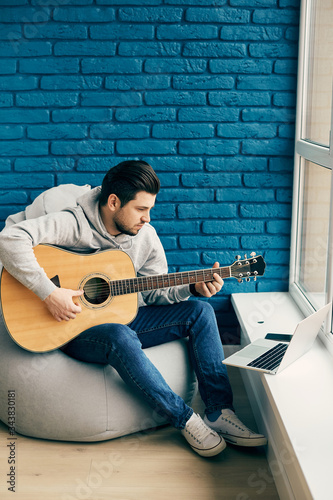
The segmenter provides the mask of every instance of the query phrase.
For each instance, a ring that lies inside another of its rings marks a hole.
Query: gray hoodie
[[[77,206],[21,222],[4,229],[0,234],[0,260],[9,273],[43,300],[56,288],[39,265],[35,257],[32,248],[40,244],[49,244],[79,253],[90,253],[113,249],[121,249],[131,257],[137,276],[163,274],[168,272],[166,256],[159,238],[154,228],[149,224],[145,224],[136,236],[121,234],[114,237],[108,233],[100,217],[98,199],[101,188],[97,187],[86,193],[77,200]],[[139,294],[139,306],[147,304],[171,304],[185,300],[191,295],[187,284],[182,286],[160,289]]]

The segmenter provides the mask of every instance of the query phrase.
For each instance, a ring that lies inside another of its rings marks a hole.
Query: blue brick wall
[[[188,270],[211,265],[216,259],[223,265],[231,265],[236,255],[255,251],[264,255],[267,263],[265,278],[240,285],[234,280],[225,281],[225,294],[211,300],[217,311],[228,310],[230,293],[240,291],[271,291],[287,289],[289,253],[299,9],[298,0],[0,0],[0,217],[2,225],[8,215],[22,209],[46,188],[63,183],[99,185],[106,170],[123,159],[142,158],[150,162],[160,176],[163,187],[153,214],[153,222],[165,246],[171,270]]]

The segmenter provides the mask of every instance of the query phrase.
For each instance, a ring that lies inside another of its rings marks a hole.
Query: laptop
[[[239,351],[224,360],[223,363],[227,365],[273,374],[279,373],[309,350],[312,346],[320,330],[322,324],[331,309],[332,303],[329,303],[297,324],[291,339],[289,343],[265,339],[258,339]]]

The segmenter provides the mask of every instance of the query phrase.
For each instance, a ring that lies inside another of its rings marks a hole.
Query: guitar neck
[[[110,281],[109,283],[112,296],[135,293],[152,290],[202,282],[208,282],[213,281],[213,274],[216,273],[220,275],[223,279],[231,277],[231,267],[221,267],[219,268],[213,268],[196,271],[181,272],[166,274],[149,276],[145,276],[134,278]]]

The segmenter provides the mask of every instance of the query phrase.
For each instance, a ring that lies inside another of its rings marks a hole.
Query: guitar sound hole
[[[110,289],[109,285],[107,281],[99,277],[95,277],[88,280],[85,284],[83,288],[84,292],[84,297],[88,303],[96,305],[104,303],[108,299],[110,295]]]

